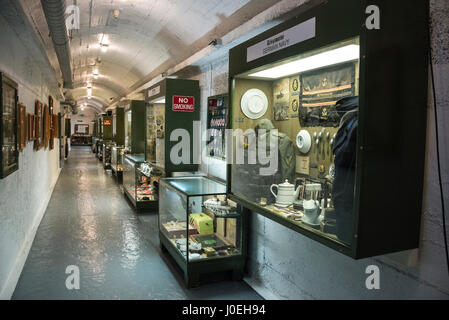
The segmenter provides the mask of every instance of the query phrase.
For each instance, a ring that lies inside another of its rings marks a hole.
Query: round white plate
[[[311,137],[308,131],[306,130],[301,130],[297,135],[296,139],[296,143],[298,148],[301,153],[305,154],[309,152],[311,147]]]
[[[241,107],[242,111],[245,115],[247,117],[251,119],[258,119],[262,117],[266,113],[268,106],[268,100],[266,96],[263,91],[254,88],[249,90],[242,96],[241,103]]]

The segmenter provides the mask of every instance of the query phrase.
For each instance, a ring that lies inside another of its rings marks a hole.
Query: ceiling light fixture
[[[98,69],[94,69],[93,74],[94,79],[98,79],[99,73]]]
[[[109,45],[104,43],[100,43],[100,47],[102,52],[105,53],[107,52]]]
[[[151,103],[158,104],[165,104],[166,102],[165,97],[161,97],[163,98],[159,98],[152,101]]]
[[[92,94],[92,89],[90,88],[87,89],[88,96],[91,96]]]
[[[293,61],[255,73],[249,74],[249,76],[254,77],[269,78],[276,79],[298,73],[341,63],[354,60],[359,59],[360,55],[360,46],[353,44],[304,58]]]

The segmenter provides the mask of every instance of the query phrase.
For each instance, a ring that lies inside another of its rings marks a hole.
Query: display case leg
[[[232,274],[232,280],[235,281],[239,281],[243,279],[243,271],[240,269],[233,269]]]
[[[187,288],[189,288],[198,287],[200,284],[199,278],[199,274],[197,273],[191,273],[185,272],[184,274],[184,278]]]

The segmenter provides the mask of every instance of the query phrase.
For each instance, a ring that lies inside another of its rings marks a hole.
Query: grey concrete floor
[[[221,282],[206,284],[194,289],[186,289],[182,281],[182,276],[173,266],[165,255],[160,252],[157,225],[157,213],[136,214],[125,199],[120,187],[115,182],[109,171],[105,171],[88,147],[74,147],[68,160],[66,161],[45,214],[38,230],[12,299],[224,299],[262,299],[259,295],[244,282]],[[68,276],[65,272],[68,265],[78,266],[80,271],[80,290],[68,290],[65,284]]]

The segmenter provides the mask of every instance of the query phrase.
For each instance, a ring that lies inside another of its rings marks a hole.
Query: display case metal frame
[[[189,253],[185,258],[161,230],[160,213],[158,217],[160,245],[162,252],[168,252],[178,266],[179,266],[183,273],[185,283],[188,288],[199,286],[203,277],[218,280],[215,276],[219,275],[223,281],[223,272],[231,272],[231,279],[235,281],[242,279],[246,262],[247,252],[247,233],[246,231],[248,223],[247,219],[248,215],[246,209],[238,205],[237,211],[240,216],[240,224],[236,227],[240,229],[241,240],[241,250],[240,254],[232,255],[228,257],[220,257],[212,259],[203,259],[193,260],[189,259]],[[189,199],[193,197],[206,196],[226,196],[226,192],[220,193],[208,192],[188,193],[169,184],[167,181],[172,180],[176,180],[177,178],[160,179],[160,188],[166,188],[187,198],[187,204],[189,204]],[[202,178],[210,180],[225,186],[225,184],[214,179],[204,176],[197,176],[194,178]],[[186,220],[188,225],[189,217],[189,206],[187,205],[186,212]],[[160,206],[164,205],[161,201]],[[179,182],[183,181],[179,178]]]
[[[227,175],[228,193],[230,198],[253,211],[355,259],[370,257],[419,247],[426,137],[428,62],[429,41],[428,37],[429,19],[428,1],[422,0],[417,1],[351,0],[346,1],[330,0],[322,3],[230,50],[229,80],[231,109],[240,107],[232,104],[235,77],[240,74],[258,69],[343,40],[360,37],[359,123],[357,140],[356,183],[354,207],[354,241],[350,247],[292,223],[257,204],[232,193],[232,164],[228,165]],[[247,58],[247,49],[312,18],[316,19],[316,37],[289,46],[253,60]],[[368,29],[366,23],[371,14],[366,12],[370,5],[380,9],[380,29]],[[234,119],[229,111],[228,128],[232,128]]]
[[[19,169],[19,164],[18,137],[18,84],[7,76],[2,72],[0,72],[0,86],[1,84],[0,93],[0,154],[0,180],[6,177]],[[14,162],[6,168],[3,165],[4,158],[3,154],[3,150],[5,147],[3,144],[4,138],[4,134],[3,130],[5,113],[4,112],[4,85],[11,87],[14,91],[14,121],[13,125],[14,127],[13,140],[14,138],[13,146]]]

